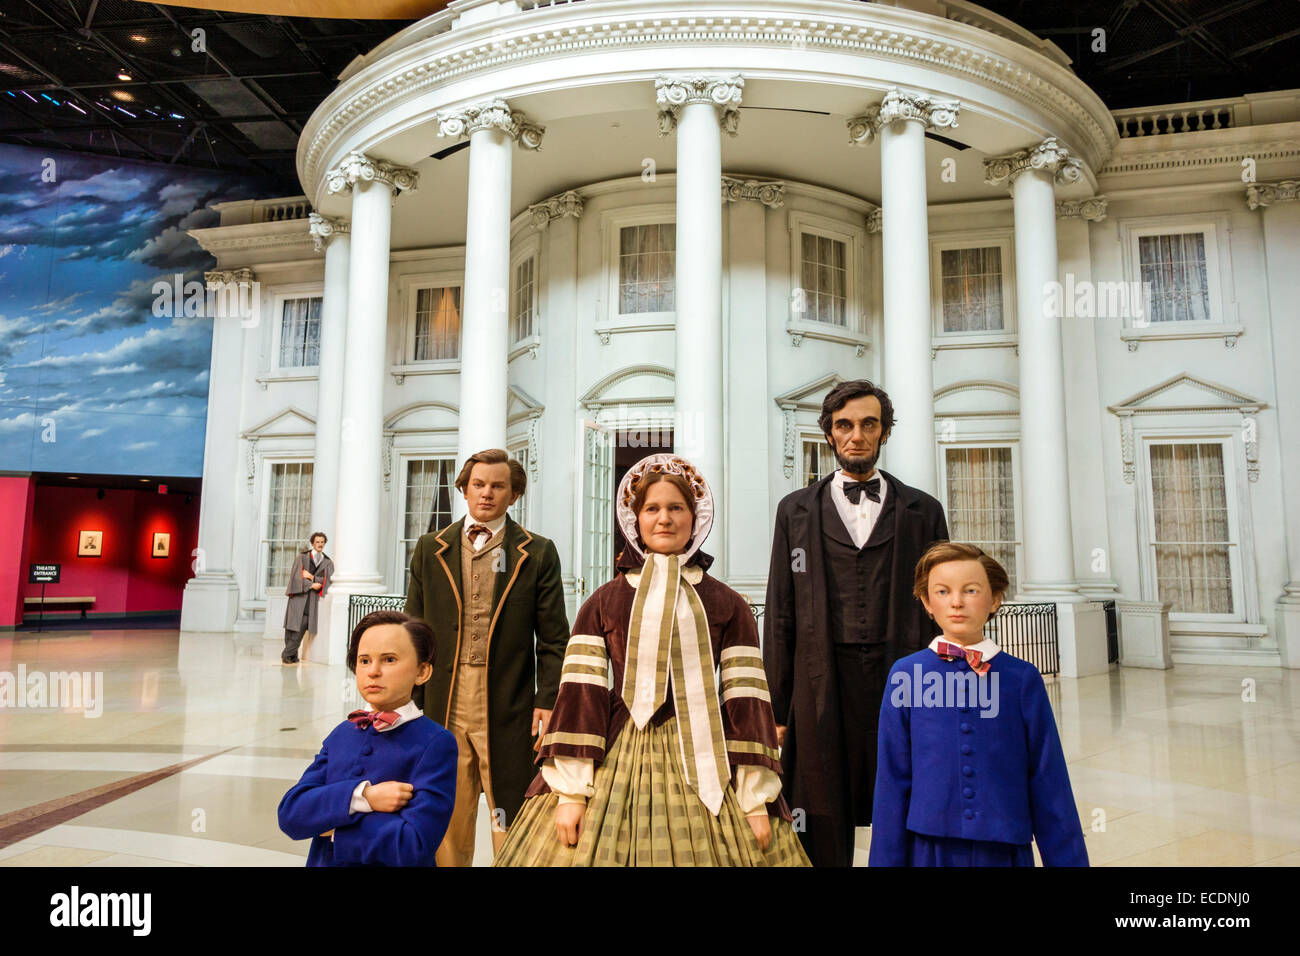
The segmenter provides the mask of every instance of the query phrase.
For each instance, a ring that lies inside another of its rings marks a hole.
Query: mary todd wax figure
[[[894,425],[894,409],[886,391],[863,379],[838,384],[824,399],[819,424],[832,447],[839,470],[786,496],[778,505],[764,615],[764,661],[782,752],[783,775],[791,808],[805,813],[805,827],[799,836],[815,866],[850,866],[853,859],[855,826],[870,826],[876,767],[878,721],[888,672],[897,659],[924,648],[938,630],[912,592],[916,562],[931,543],[949,538],[942,505],[931,496],[876,468],[876,463]]]
[[[459,749],[455,805],[450,825],[436,855],[436,866],[469,866],[473,862],[476,820],[480,791],[493,809],[493,851],[504,842],[504,829],[516,815],[535,772],[533,739],[545,733],[557,693],[563,657],[569,635],[558,553],[551,540],[527,531],[505,513],[525,491],[527,473],[502,449],[489,449],[469,456],[454,484],[466,498],[468,517],[420,538],[413,553],[405,612],[428,622],[435,635],[434,676],[422,687],[416,687],[414,699],[425,714],[454,733]]]

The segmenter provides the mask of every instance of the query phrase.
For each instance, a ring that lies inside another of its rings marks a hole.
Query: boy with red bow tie
[[[413,688],[429,680],[433,670],[434,637],[427,624],[397,611],[376,611],[363,618],[351,634],[347,662],[370,709],[355,711],[328,735],[319,754],[297,784],[286,793],[278,808],[280,828],[293,839],[312,839],[307,866],[431,866],[451,816],[455,790],[457,746],[452,734],[425,716],[412,699]]]
[[[945,541],[929,547],[917,564],[913,592],[944,631],[927,648],[901,659],[892,667],[879,720],[879,743],[869,864],[875,866],[1034,866],[1032,838],[1045,866],[1088,866],[1083,835],[1057,730],[1041,675],[1034,665],[1007,654],[982,634],[987,621],[1000,605],[1010,580],[1000,563],[973,545]]]

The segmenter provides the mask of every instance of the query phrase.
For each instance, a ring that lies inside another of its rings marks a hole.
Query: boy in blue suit
[[[928,648],[901,659],[891,668],[879,722],[878,759],[869,862],[872,866],[1034,866],[1031,838],[1037,841],[1044,866],[1088,866],[1088,858],[1060,741],[1042,678],[1035,666],[1002,651],[982,634],[984,625],[1000,604],[1010,581],[1001,564],[973,545],[945,541],[928,548],[917,565],[913,592],[944,631]]]
[[[355,711],[328,735],[319,754],[297,784],[286,793],[278,808],[279,826],[291,839],[312,839],[307,866],[433,866],[435,853],[446,831],[454,803],[457,751],[454,735],[428,718],[412,700],[413,687],[429,680],[433,669],[434,638],[428,624],[397,611],[375,611],[362,619],[351,635],[346,663],[356,676],[358,689],[372,709]]]

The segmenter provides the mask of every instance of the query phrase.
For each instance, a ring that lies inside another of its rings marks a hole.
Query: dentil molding
[[[540,149],[545,127],[529,121],[524,113],[512,109],[503,99],[493,99],[464,107],[438,112],[436,118],[439,125],[439,135],[455,138],[468,137],[478,130],[495,129],[505,134],[523,148],[535,150]]]
[[[682,107],[692,104],[706,104],[714,106],[718,112],[720,125],[724,131],[733,136],[738,132],[739,116],[744,80],[739,73],[724,77],[701,75],[675,76],[660,76],[655,79],[656,102],[658,109],[659,130],[661,137],[670,133],[676,128]]]
[[[879,106],[871,107],[864,113],[847,121],[850,144],[866,144],[878,135],[881,128],[899,120],[909,120],[921,123],[926,132],[957,127],[960,105],[958,101],[933,97],[925,93],[901,90],[897,87],[890,87]]]
[[[319,253],[335,235],[349,234],[350,230],[350,223],[344,219],[328,217],[312,212],[309,216],[309,233],[312,238],[315,250]]]
[[[1012,183],[1022,173],[1030,169],[1050,172],[1056,185],[1068,185],[1079,180],[1082,173],[1082,161],[1074,156],[1053,137],[1048,137],[1035,146],[1008,154],[984,160],[985,183],[992,186]]]
[[[370,157],[358,150],[351,150],[338,165],[327,173],[327,192],[331,194],[342,193],[353,189],[359,182],[377,182],[385,184],[391,189],[394,204],[399,192],[417,189],[419,174],[413,169]]]

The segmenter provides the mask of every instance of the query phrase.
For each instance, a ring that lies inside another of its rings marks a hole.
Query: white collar
[[[985,638],[973,645],[962,645],[967,649],[981,651],[981,661],[987,661],[1000,652],[999,646],[989,638]],[[959,644],[959,642],[951,640],[942,635],[938,635],[930,642],[929,649],[937,653],[938,644],[942,642],[952,644]]]
[[[475,524],[481,524],[488,528],[491,536],[495,536],[504,526],[508,515],[504,513],[497,518],[487,522],[481,522],[467,514],[463,528],[463,533],[464,537],[469,538],[469,529]]]
[[[385,728],[380,728],[376,727],[377,732],[381,733],[391,730],[405,722],[422,716],[422,709],[411,700],[397,709],[398,720],[393,724]],[[371,713],[375,712],[373,707],[370,707]]]
[[[698,585],[703,577],[703,569],[695,565],[687,565],[680,568],[681,577],[693,586]],[[641,575],[641,570],[625,572],[625,577],[628,583],[634,588],[638,588]],[[651,558],[648,553],[647,558]]]
[[[859,479],[851,479],[847,476],[842,468],[837,468],[833,475],[832,483],[842,490],[845,483],[851,480],[855,481]],[[883,490],[886,483],[883,475],[878,468],[873,468],[871,474],[864,480],[868,481],[879,478]]]

